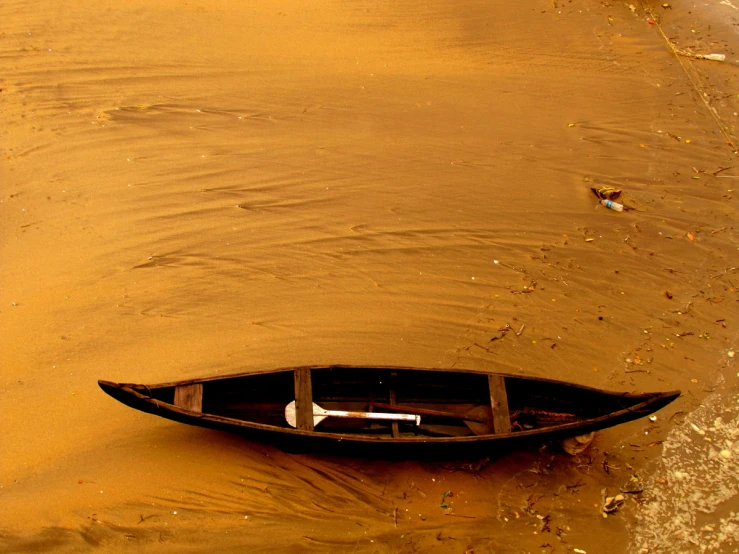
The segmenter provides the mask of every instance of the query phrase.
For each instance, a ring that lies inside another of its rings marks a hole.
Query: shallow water
[[[5,2],[0,9],[4,30],[0,44],[1,190],[0,386],[2,391],[0,478],[0,548],[8,551],[109,549],[200,550],[205,544],[231,550],[492,551],[603,552],[604,543],[626,552],[628,508],[605,520],[600,513],[601,489],[617,489],[662,455],[658,443],[721,382],[732,387],[737,373],[726,353],[737,347],[737,232],[735,147],[736,79],[731,27],[711,26],[681,3],[659,13],[665,34],[685,47],[730,53],[725,65],[674,57],[643,6],[578,2],[309,2],[119,2]],[[684,396],[657,417],[604,432],[586,457],[568,459],[550,449],[512,452],[453,463],[340,459],[289,454],[216,432],[189,428],[126,409],[99,391],[96,379],[146,383],[264,368],[327,363],[479,368],[551,377],[614,390],[684,390]],[[636,210],[618,214],[596,205],[590,186],[621,187]],[[443,493],[454,491],[451,511],[440,508]]]
[[[663,454],[652,469],[643,502],[638,509],[632,551],[638,552],[645,548],[648,552],[735,552],[739,547],[739,474],[737,470],[739,452],[739,428],[738,424],[739,396],[735,394],[717,394],[710,397],[680,425],[671,431],[665,444]]]

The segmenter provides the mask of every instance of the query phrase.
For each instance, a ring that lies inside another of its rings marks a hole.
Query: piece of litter
[[[607,497],[602,508],[604,513],[611,513],[616,511],[623,505],[625,498],[621,493],[613,497]]]
[[[692,423],[690,423],[690,425],[693,429],[695,431],[700,435],[705,435],[705,432],[696,425]]]
[[[649,419],[650,421],[655,422],[656,422],[657,418],[657,416],[650,416]]]
[[[586,551],[576,548],[572,550],[579,554],[587,554]]]
[[[695,58],[716,61],[725,61],[726,57],[724,54],[713,54],[701,55],[699,54],[694,56]]]

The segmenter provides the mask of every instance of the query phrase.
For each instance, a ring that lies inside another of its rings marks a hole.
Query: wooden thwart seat
[[[314,430],[313,402],[312,392],[311,370],[307,368],[299,368],[294,370],[294,384],[296,405],[295,403],[297,429],[312,431]]]
[[[397,378],[397,372],[391,372],[390,380],[389,401],[391,407],[396,405],[396,393],[394,389],[395,382]],[[393,421],[391,425],[392,434],[393,438],[397,438],[400,436],[399,425],[397,421]]]
[[[507,395],[505,384],[505,377],[498,375],[489,375],[488,378],[491,403],[493,415],[493,425],[495,434],[510,433],[512,429],[511,425]]]
[[[391,425],[392,435],[394,438],[398,438],[400,436],[399,425],[397,421],[393,421]],[[389,394],[390,406],[393,407],[396,405],[396,395],[394,390],[390,390]]]
[[[197,384],[181,385],[175,387],[174,396],[174,405],[186,410],[202,413],[203,387],[202,383],[195,383]]]

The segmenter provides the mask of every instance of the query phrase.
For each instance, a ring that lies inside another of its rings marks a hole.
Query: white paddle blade
[[[287,405],[285,409],[285,415],[287,423],[292,427],[297,428],[296,405],[296,401],[293,401]],[[314,425],[317,425],[329,416],[323,415],[326,411],[316,404],[313,404],[314,418]]]
[[[293,401],[287,405],[285,409],[285,416],[288,424],[293,427],[297,428],[296,414],[295,407],[295,401]]]

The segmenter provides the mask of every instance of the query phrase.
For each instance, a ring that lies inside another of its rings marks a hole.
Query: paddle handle
[[[406,413],[431,416],[470,421],[483,423],[487,423],[488,418],[467,414],[461,414],[453,412],[443,411],[425,408],[388,404],[378,402],[374,404],[375,407],[383,409],[388,409]]]
[[[356,418],[380,420],[399,421],[404,421],[415,422],[416,426],[420,424],[420,415],[370,412],[356,412],[346,411],[328,410],[318,407],[314,404],[314,417],[322,416],[327,417],[333,417]]]

